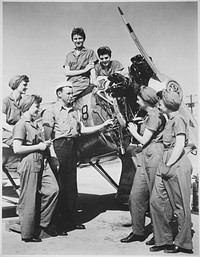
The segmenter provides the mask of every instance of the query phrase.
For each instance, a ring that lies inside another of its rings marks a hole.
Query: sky
[[[189,101],[189,95],[192,95],[194,101],[198,101],[197,95],[198,71],[198,32],[197,28],[198,22],[198,10],[197,1],[179,2],[167,2],[163,1],[145,2],[124,1],[112,2],[103,1],[99,2],[49,2],[45,1],[41,2],[14,2],[2,1],[2,11],[3,17],[2,21],[3,47],[3,96],[8,95],[11,91],[7,84],[13,75],[20,74],[26,74],[30,79],[28,93],[35,93],[40,94],[43,98],[43,102],[55,101],[55,93],[54,89],[57,84],[65,79],[64,72],[62,67],[65,61],[66,54],[72,50],[74,46],[71,40],[71,32],[74,27],[82,27],[86,34],[85,47],[96,51],[101,46],[109,46],[112,50],[112,59],[117,59],[123,64],[126,70],[131,64],[130,58],[140,53],[138,50],[120,16],[117,7],[121,8],[127,20],[134,30],[141,43],[148,55],[152,57],[155,65],[159,71],[177,80],[183,89],[185,103]]]

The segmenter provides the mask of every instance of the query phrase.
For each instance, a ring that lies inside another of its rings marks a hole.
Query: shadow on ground
[[[100,214],[108,210],[120,210],[127,211],[129,210],[127,205],[121,203],[116,199],[115,198],[116,194],[97,195],[91,194],[79,194],[78,201],[78,209],[80,210],[78,214],[78,218],[81,223],[84,223],[89,221],[93,219]]]
[[[84,223],[89,221],[93,219],[100,214],[106,211],[107,210],[122,210],[126,211],[128,210],[128,206],[124,204],[123,204],[116,199],[115,198],[116,194],[97,195],[93,194],[85,194],[79,193],[78,198],[78,218],[81,223]],[[16,192],[13,190],[12,186],[7,186],[2,188],[2,199],[5,203],[9,203],[9,207],[8,205],[2,208],[2,218],[15,217],[17,217],[16,212],[16,204],[18,196]]]

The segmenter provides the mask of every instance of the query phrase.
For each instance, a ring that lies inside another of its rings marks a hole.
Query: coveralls
[[[165,166],[172,153],[175,143],[176,135],[183,134],[185,135],[185,147],[188,142],[188,127],[183,117],[180,113],[176,112],[174,117],[170,118],[163,132],[164,153],[157,172],[154,186],[151,198],[151,211],[153,222],[153,227],[155,239],[155,246],[167,245],[173,244],[173,239],[172,230],[170,224],[170,218],[172,218],[173,213],[176,214],[178,222],[178,233],[174,240],[174,244],[185,249],[192,249],[191,218],[190,205],[191,183],[192,166],[184,150],[178,160],[170,168],[168,173],[164,175]],[[168,207],[170,201],[171,208]]]
[[[46,228],[50,224],[53,213],[57,203],[58,198],[59,188],[55,177],[53,173],[49,167],[44,168],[44,164],[45,152],[36,151],[29,154],[25,154],[21,155],[21,160],[17,170],[19,174],[20,180],[20,193],[18,205],[18,212],[21,228],[21,235],[22,239],[28,239],[33,238],[39,226]],[[42,138],[41,131],[37,125],[30,121],[26,120],[23,115],[20,120],[16,124],[13,131],[13,135],[14,139],[21,140],[23,141],[23,145],[31,145],[38,144],[42,142]]]
[[[79,122],[80,118],[77,111],[74,110],[73,107],[68,108],[64,106],[58,101],[43,113],[43,124],[54,129],[52,135],[54,150],[59,162],[59,170],[57,178],[60,188],[60,193],[57,212],[59,216],[59,222],[58,227],[62,225],[62,228],[72,226],[76,224],[76,215],[77,211],[76,208],[78,192],[77,187],[77,144],[76,139],[80,133],[80,124]]]
[[[129,207],[131,215],[132,221],[132,227],[134,235],[145,235],[145,217],[150,201],[150,195],[152,191],[158,165],[163,153],[162,134],[166,120],[155,106],[147,115],[143,129],[147,128],[152,131],[153,131],[153,135],[150,141],[145,145],[143,147],[142,151],[137,154],[137,168],[129,198]]]
[[[75,50],[67,54],[65,63],[63,66],[64,69],[66,67],[64,66],[69,66],[70,70],[81,70],[85,68],[90,62],[92,62],[96,63],[98,60],[98,59],[94,51],[90,49],[85,49],[87,48],[83,47],[79,55],[77,57]],[[69,77],[66,79],[73,83],[73,96],[75,100],[81,92],[82,93],[90,84],[90,71],[87,72],[76,76]]]

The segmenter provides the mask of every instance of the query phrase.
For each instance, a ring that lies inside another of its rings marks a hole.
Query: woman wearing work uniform
[[[20,118],[21,117],[21,113],[20,102],[22,98],[26,93],[28,86],[29,78],[25,75],[15,75],[10,79],[9,84],[10,89],[11,88],[12,92],[7,97],[3,98],[2,105],[2,160],[2,167],[4,172],[8,172],[9,168],[11,167],[15,169],[17,169],[17,164],[18,166],[19,159],[13,152],[12,146],[13,142],[13,137],[12,133],[14,125],[15,125]]]
[[[74,28],[71,34],[71,38],[73,42],[75,47],[73,51],[67,54],[65,63],[63,66],[65,75],[66,75],[68,81],[72,82],[73,84],[73,100],[77,99],[81,93],[87,89],[90,85],[91,84],[96,83],[96,77],[94,68],[94,64],[98,62],[98,59],[94,51],[90,49],[84,48],[84,44],[86,37],[84,30],[81,28]]]
[[[21,118],[14,127],[13,132],[13,149],[14,153],[19,155],[21,160],[17,170],[20,178],[20,195],[18,205],[18,211],[21,228],[21,236],[23,241],[28,242],[40,242],[41,240],[39,236],[42,230],[51,236],[55,236],[57,235],[56,231],[53,231],[53,226],[51,226],[51,220],[58,198],[59,188],[55,177],[51,169],[45,168],[44,159],[48,157],[48,149],[50,145],[50,141],[43,141],[41,130],[34,120],[37,116],[42,98],[36,95],[28,95],[23,97],[21,104],[21,109],[23,114]]]
[[[143,241],[146,239],[145,222],[145,217],[147,210],[149,206],[150,196],[153,186],[158,165],[163,153],[162,134],[166,121],[165,117],[161,114],[156,106],[158,102],[158,98],[154,89],[150,87],[142,86],[139,93],[137,97],[137,102],[142,110],[146,110],[147,114],[144,123],[142,131],[140,131],[141,135],[137,131],[137,125],[133,123],[128,123],[128,128],[131,133],[138,142],[142,144],[142,149],[137,155],[137,168],[129,198],[129,208],[131,213],[132,223],[132,232],[126,237],[120,240],[123,243],[127,243],[135,241]]]
[[[190,207],[191,182],[192,166],[189,159],[185,153],[184,148],[188,142],[188,126],[183,116],[178,111],[182,100],[176,92],[164,90],[158,93],[159,99],[159,108],[162,112],[167,114],[169,119],[163,132],[164,153],[158,168],[154,186],[151,197],[151,211],[153,222],[153,228],[155,240],[155,246],[151,247],[150,251],[155,252],[163,250],[166,253],[175,253],[182,252],[191,254],[193,251],[191,227],[192,225]],[[169,218],[169,211],[172,217],[173,213],[177,216],[178,224],[178,233],[173,241],[173,236]],[[170,201],[171,208],[166,210],[166,206]]]
[[[12,93],[3,99],[3,103],[2,112],[3,112],[2,117],[2,125],[3,131],[2,135],[3,143],[7,144],[8,146],[12,146],[12,131],[14,126],[20,118],[21,116],[20,104],[20,100],[21,100],[23,95],[27,93],[26,92],[28,87],[29,78],[25,75],[16,75],[11,78],[9,82],[9,86],[12,90]]]

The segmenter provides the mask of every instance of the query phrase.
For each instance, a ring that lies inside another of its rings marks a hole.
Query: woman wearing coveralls
[[[161,114],[156,106],[158,99],[156,92],[153,88],[149,87],[142,86],[139,93],[137,97],[138,99],[137,101],[141,108],[147,111],[147,114],[143,128],[143,133],[141,130],[142,136],[137,131],[137,125],[133,123],[128,123],[128,129],[138,142],[142,143],[142,151],[137,154],[138,161],[137,164],[137,168],[129,198],[129,208],[131,213],[132,223],[132,232],[126,237],[120,240],[123,243],[127,243],[135,241],[144,241],[146,237],[145,232],[145,217],[147,210],[149,206],[150,195],[152,191],[153,186],[158,165],[163,153],[162,134],[166,121],[165,117]]]
[[[73,42],[75,47],[73,51],[67,54],[65,64],[63,65],[65,76],[66,74],[67,80],[68,80],[73,83],[73,98],[74,100],[78,98],[80,94],[84,91],[89,87],[90,83],[92,84],[96,83],[96,79],[94,67],[94,64],[98,62],[98,59],[94,51],[90,49],[84,48],[84,44],[86,37],[84,30],[81,28],[74,28],[71,34],[71,38]]]
[[[49,169],[45,169],[44,162],[45,154],[48,154],[48,149],[50,145],[50,141],[43,142],[41,131],[38,126],[34,121],[38,114],[39,108],[42,98],[36,95],[28,95],[23,98],[21,105],[21,109],[23,114],[20,120],[16,124],[13,130],[13,147],[14,153],[19,155],[21,160],[17,170],[20,177],[20,195],[18,205],[18,211],[21,228],[21,236],[23,241],[28,242],[41,242],[39,235],[42,229],[51,236],[56,236],[56,233],[52,229],[50,225],[52,215],[56,205],[59,191],[58,185],[52,171]]]
[[[151,247],[150,251],[156,252],[162,250],[166,253],[175,253],[182,252],[191,254],[193,251],[191,227],[192,226],[191,219],[190,205],[191,183],[192,166],[189,159],[185,153],[184,148],[188,142],[188,128],[183,116],[178,111],[181,104],[181,100],[178,94],[175,92],[164,90],[158,93],[160,98],[159,103],[159,109],[168,115],[169,119],[163,132],[163,137],[164,151],[163,156],[158,168],[153,191],[151,197],[151,211],[153,222],[153,228],[155,239],[155,246]],[[168,202],[170,202],[171,208],[171,218],[173,213],[177,216],[178,224],[178,233],[175,238],[173,243],[173,237],[169,219],[166,214],[166,206]]]

